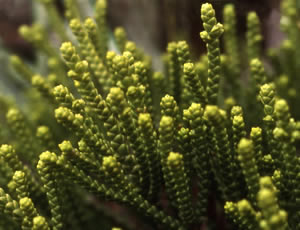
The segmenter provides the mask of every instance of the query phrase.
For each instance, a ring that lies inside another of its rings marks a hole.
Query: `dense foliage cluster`
[[[300,230],[300,157],[297,151],[300,138],[300,111],[297,101],[300,91],[300,86],[297,74],[300,70],[300,42],[299,16],[295,0],[282,0],[282,29],[286,34],[286,38],[278,49],[270,50],[263,56],[261,47],[262,39],[259,19],[254,11],[248,14],[246,41],[244,53],[236,33],[235,7],[230,4],[225,6],[223,14],[223,25],[217,21],[213,7],[208,3],[201,5],[201,16],[204,30],[199,35],[206,44],[208,53],[193,61],[186,41],[170,42],[163,60],[165,68],[163,73],[153,71],[150,58],[128,38],[123,28],[117,28],[112,39],[106,24],[106,0],[96,0],[94,18],[82,18],[75,0],[65,0],[65,16],[72,34],[69,33],[52,0],[39,0],[47,9],[50,24],[62,43],[58,51],[49,39],[48,32],[38,23],[20,28],[20,34],[47,58],[47,69],[40,73],[16,56],[11,56],[11,64],[19,75],[23,77],[25,105],[21,105],[5,97],[1,96],[0,177],[0,229],[29,229],[38,230],[55,229],[176,229],[185,230],[199,229]],[[118,51],[111,51],[108,45],[111,39],[117,44]],[[270,69],[265,71],[263,59],[268,59]],[[224,42],[224,53],[220,51],[220,42]],[[226,224],[218,222],[225,216]]]

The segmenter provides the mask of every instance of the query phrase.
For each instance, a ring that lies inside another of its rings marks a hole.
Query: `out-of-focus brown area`
[[[155,45],[159,50],[164,50],[168,41],[183,39],[187,40],[192,47],[192,52],[197,55],[204,50],[204,45],[199,36],[199,32],[203,29],[200,17],[200,8],[202,3],[208,2],[212,3],[216,11],[219,21],[221,21],[222,11],[225,4],[230,3],[235,4],[238,21],[238,30],[240,36],[244,36],[246,29],[246,16],[249,11],[256,11],[261,19],[263,31],[267,34],[267,31],[270,26],[269,18],[272,12],[279,9],[280,0],[192,0],[117,0],[109,0],[109,21],[112,27],[121,25],[127,29],[130,39],[143,43],[147,50],[148,46],[151,53],[151,46]],[[274,22],[270,25],[277,26],[278,22]]]
[[[145,51],[155,56],[161,52],[164,51],[168,41],[184,39],[188,41],[192,48],[192,54],[197,55],[205,50],[204,45],[199,36],[199,33],[202,29],[202,22],[200,18],[200,7],[203,2],[210,2],[213,4],[220,22],[223,6],[228,3],[234,3],[236,7],[238,19],[238,29],[240,36],[244,36],[246,28],[246,16],[248,12],[253,10],[257,12],[262,22],[263,31],[267,38],[267,42],[276,36],[276,30],[278,17],[270,17],[276,8],[278,13],[280,0],[183,0],[108,0],[108,22],[112,29],[118,26],[124,26],[130,39],[136,42],[139,46],[144,47]],[[22,24],[31,22],[32,18],[31,4],[33,0],[0,0],[0,36],[6,47],[20,54],[31,56],[31,47],[17,34],[17,28]],[[60,11],[62,9],[61,4],[62,1],[57,0]]]
[[[18,33],[18,27],[23,24],[29,24],[32,19],[32,13],[31,0],[0,0],[0,37],[5,47],[6,47],[13,51],[25,56],[31,56],[32,52],[31,46],[22,39]]]

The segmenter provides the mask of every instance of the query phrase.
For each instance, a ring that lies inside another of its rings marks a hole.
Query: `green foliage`
[[[242,44],[236,33],[235,7],[229,3],[224,9],[224,26],[217,22],[212,4],[202,4],[201,13],[204,30],[199,34],[207,46],[207,52],[197,60],[192,60],[187,43],[183,41],[169,43],[164,60],[165,73],[152,71],[151,59],[128,38],[123,28],[116,28],[114,35],[118,51],[111,51],[108,43],[110,38],[106,20],[107,1],[96,0],[94,16],[83,20],[75,0],[65,0],[67,23],[75,36],[69,38],[63,21],[51,0],[40,0],[49,13],[49,21],[62,44],[58,51],[48,38],[47,30],[37,23],[19,28],[21,35],[48,58],[48,69],[43,73],[39,73],[15,55],[11,55],[11,63],[16,72],[24,78],[23,94],[27,103],[20,106],[1,96],[0,175],[0,229],[31,229],[35,230],[84,229],[139,229],[175,229],[186,230],[199,229],[300,230],[300,160],[299,153],[300,129],[300,111],[296,103],[300,87],[297,75],[299,68],[299,19],[295,0],[282,0],[282,28],[287,36],[280,48],[269,52],[271,68],[265,69],[262,57],[260,22],[255,12],[250,12],[247,19],[246,54],[239,48]],[[244,66],[249,70],[248,86],[241,80]],[[225,53],[221,55],[220,42],[224,42]],[[217,220],[224,217],[226,222],[220,225]]]

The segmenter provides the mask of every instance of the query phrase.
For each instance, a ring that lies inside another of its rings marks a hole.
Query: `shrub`
[[[21,106],[5,97],[1,97],[1,129],[0,168],[1,172],[0,187],[0,225],[2,229],[106,229],[226,229],[275,230],[300,229],[300,158],[297,152],[300,136],[299,110],[297,103],[300,86],[297,74],[300,68],[299,17],[294,0],[283,0],[282,5],[282,27],[287,36],[280,48],[268,51],[267,56],[272,66],[271,71],[265,71],[261,46],[262,39],[259,20],[255,12],[250,12],[247,19],[246,52],[242,51],[235,27],[236,22],[234,6],[229,4],[224,7],[224,26],[217,21],[212,5],[207,3],[201,6],[201,16],[204,30],[199,34],[207,48],[207,53],[197,60],[192,60],[187,43],[183,41],[170,42],[164,59],[165,69],[164,73],[153,71],[150,58],[127,37],[123,28],[116,28],[114,36],[119,52],[109,51],[108,42],[110,38],[106,24],[106,0],[97,0],[93,18],[82,19],[74,1],[68,0],[66,4],[66,18],[76,40],[67,34],[62,20],[51,1],[41,1],[45,6],[50,17],[50,23],[62,42],[59,52],[51,42],[44,28],[39,24],[20,27],[20,34],[47,58],[47,77],[26,64],[17,56],[11,56],[11,64],[24,80],[24,95],[27,103]],[[241,78],[248,66],[250,79],[246,82]],[[220,52],[220,38],[224,41],[224,54]],[[226,225],[221,221],[225,215]]]

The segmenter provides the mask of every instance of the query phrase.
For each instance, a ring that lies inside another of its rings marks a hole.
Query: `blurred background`
[[[126,29],[129,39],[134,41],[147,52],[155,56],[160,55],[165,49],[168,41],[184,39],[188,41],[192,48],[192,53],[197,56],[204,51],[204,45],[199,36],[199,33],[202,29],[200,15],[200,7],[203,2],[211,2],[214,6],[220,21],[221,19],[223,6],[231,2],[235,4],[237,10],[238,22],[238,32],[242,38],[246,29],[245,22],[247,12],[255,10],[257,12],[262,22],[262,30],[265,38],[264,47],[276,46],[283,37],[279,30],[279,8],[280,0],[205,0],[207,1],[198,0],[108,0],[108,21],[109,25],[112,30],[117,26],[122,26]],[[30,59],[34,57],[32,48],[18,34],[17,29],[22,24],[31,24],[34,14],[32,4],[32,0],[0,0],[0,38],[8,49]],[[91,10],[88,6],[88,0],[78,0],[81,5],[84,12],[87,15],[91,14]],[[63,0],[56,0],[57,7],[63,12]]]

